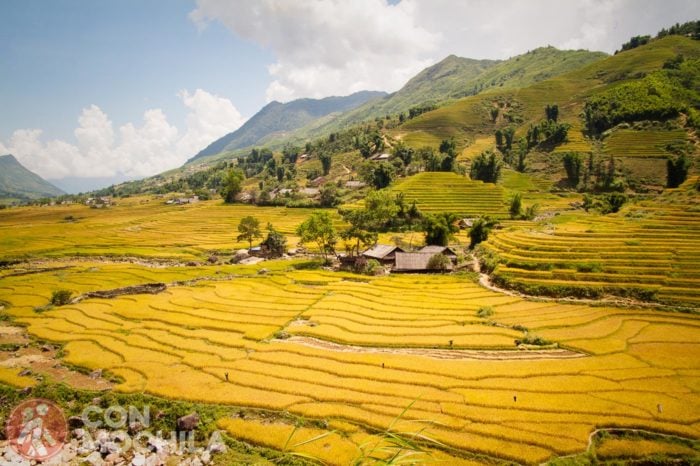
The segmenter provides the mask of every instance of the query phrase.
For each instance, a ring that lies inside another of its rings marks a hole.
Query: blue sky
[[[0,140],[6,141],[16,128],[43,128],[45,137],[60,138],[71,134],[82,108],[94,103],[100,106],[116,124],[138,120],[146,107],[162,108],[175,124],[184,122],[185,111],[175,95],[181,90],[201,88],[218,95],[235,97],[235,105],[244,116],[250,116],[265,104],[265,89],[270,80],[266,66],[274,60],[272,54],[256,44],[237,38],[220,23],[212,23],[201,32],[187,16],[195,7],[190,0],[125,0],[113,1],[57,0],[6,0],[0,3],[0,70],[2,77],[0,90],[0,127]]]
[[[216,139],[232,131],[271,100],[288,101],[297,98],[345,95],[362,90],[395,91],[422,69],[451,54],[473,58],[507,58],[547,44],[563,49],[583,48],[611,53],[634,34],[655,34],[663,26],[700,18],[700,2],[693,0],[177,0],[0,0],[0,153],[13,153],[27,168],[72,190],[106,184],[121,179],[148,176],[176,167]]]

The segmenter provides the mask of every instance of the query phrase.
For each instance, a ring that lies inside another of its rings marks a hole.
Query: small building
[[[456,263],[458,256],[456,252],[452,249],[448,247],[442,246],[433,245],[429,245],[422,248],[418,252],[422,253],[441,254],[446,256],[454,263]]]
[[[199,201],[199,197],[195,195],[195,196],[190,197],[186,198],[179,198],[175,199],[173,203],[179,205],[190,204],[195,203]]]
[[[303,161],[304,160],[308,159],[309,155],[305,153],[298,156],[299,160]]]
[[[402,273],[418,273],[437,272],[438,270],[429,269],[429,262],[436,254],[429,252],[413,252],[411,253],[397,252],[395,256],[395,265],[391,272]],[[453,265],[451,261],[446,270],[453,270]]]
[[[372,157],[371,160],[380,161],[385,161],[389,160],[390,156],[390,154],[386,153],[380,153],[382,154],[378,154]]]
[[[361,181],[351,180],[352,181],[348,181],[345,183],[345,187],[349,189],[358,189],[362,188],[366,186],[366,183],[365,183]]]
[[[306,187],[308,188],[303,188],[299,191],[302,195],[310,197],[313,197],[319,195],[320,191],[318,188],[312,188]]]
[[[461,229],[470,229],[473,225],[475,219],[471,218],[463,218],[458,221],[458,227]]]
[[[312,186],[317,187],[321,186],[327,182],[326,178],[322,176],[320,176],[310,181],[309,184]]]
[[[398,253],[402,253],[405,251],[403,249],[397,246],[391,245],[384,245],[378,244],[373,247],[363,252],[362,256],[368,259],[374,259],[378,261],[383,264],[393,264],[395,260],[395,255]]]

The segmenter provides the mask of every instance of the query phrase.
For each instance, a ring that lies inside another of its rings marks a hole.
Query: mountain
[[[13,155],[0,156],[0,197],[27,199],[32,199],[57,196],[65,193],[39,176],[23,167]]]
[[[467,96],[479,94],[490,89],[517,89],[574,71],[606,58],[608,55],[602,52],[592,52],[585,50],[560,50],[548,45],[505,60],[475,60],[451,55],[439,62],[423,70],[405,84],[400,90],[381,99],[373,100],[343,114],[325,124],[297,130],[296,134],[301,138],[317,137],[335,131],[352,124],[378,117],[408,111],[411,107],[428,104],[444,104]]]
[[[264,107],[237,130],[222,137],[212,143],[188,161],[188,163],[199,159],[203,157],[255,145],[273,136],[283,136],[287,133],[311,123],[318,119],[334,113],[345,112],[374,99],[381,98],[387,94],[383,92],[361,91],[348,96],[340,97],[329,97],[321,99],[314,99],[304,98],[285,103],[274,101]]]

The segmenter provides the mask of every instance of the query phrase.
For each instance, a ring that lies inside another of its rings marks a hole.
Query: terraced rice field
[[[427,213],[450,212],[463,216],[489,215],[495,217],[503,217],[507,215],[503,191],[501,187],[494,184],[471,180],[467,177],[449,172],[423,172],[402,180],[390,188],[393,192],[404,192],[407,203],[415,200],[420,210]]]
[[[593,214],[587,216],[577,215],[558,217],[555,223],[504,229],[493,234],[485,244],[485,248],[496,253],[503,261],[493,273],[497,282],[529,293],[542,293],[562,296],[571,295],[597,297],[601,294],[612,294],[696,308],[700,305],[700,210],[688,198],[685,203],[645,202],[631,207],[616,215],[601,216]]]
[[[81,262],[44,263],[30,275],[17,275],[7,268],[0,279],[0,298],[10,316],[37,338],[65,344],[66,362],[92,369],[103,368],[123,379],[118,391],[145,392],[165,397],[271,409],[327,421],[338,433],[306,446],[332,464],[344,464],[367,436],[365,429],[385,429],[410,403],[415,402],[396,429],[418,430],[428,421],[428,433],[448,448],[437,456],[452,464],[489,458],[535,464],[556,456],[584,452],[591,430],[607,426],[634,427],[700,438],[700,323],[696,315],[527,301],[482,289],[465,276],[416,275],[369,277],[315,270],[294,270],[292,261],[265,262],[266,274],[258,274],[257,267],[178,267],[157,269],[134,265]],[[78,303],[37,312],[58,286],[80,292],[154,281],[172,282],[209,276],[213,278],[176,285],[157,295],[130,295],[109,299],[87,299]],[[278,448],[291,428],[237,420],[222,420],[220,426],[241,439]],[[580,354],[517,349],[514,340],[524,335],[524,328]],[[295,434],[301,441],[319,432],[308,427]],[[487,305],[494,311],[489,318],[477,318],[476,311]],[[337,344],[310,345],[308,337]],[[365,351],[357,351],[347,344],[364,345]],[[424,349],[422,354],[406,352],[409,348]],[[293,335],[289,340],[279,340],[285,333]]]
[[[263,228],[269,221],[277,229],[287,236],[291,247],[299,241],[294,232],[297,226],[310,214],[308,209],[265,208],[243,205],[224,205],[219,201],[210,201],[184,206],[165,205],[163,199],[148,198],[118,199],[118,205],[107,209],[91,209],[84,205],[14,208],[0,211],[0,260],[39,256],[47,257],[84,256],[128,256],[179,259],[199,259],[208,254],[222,250],[229,251],[248,246],[247,242],[236,241],[238,223],[243,216],[252,215],[259,219]],[[78,221],[66,221],[70,215]]]
[[[687,138],[684,130],[630,130],[624,129],[614,131],[604,140],[604,153],[619,157],[648,158],[667,158],[671,153],[664,148],[669,145],[685,144]]]

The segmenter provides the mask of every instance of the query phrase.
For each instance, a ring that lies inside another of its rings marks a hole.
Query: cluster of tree
[[[700,82],[700,62],[696,60],[679,60],[666,68],[652,73],[641,79],[623,83],[601,92],[587,100],[584,107],[584,115],[588,130],[595,134],[599,134],[623,122],[632,122],[646,120],[665,120],[676,117],[682,112],[689,110],[689,102],[695,102],[700,96],[698,90]]]
[[[667,161],[667,187],[672,188],[676,188],[682,184],[687,178],[688,172],[691,165],[691,161],[684,153],[674,158],[669,158]]]
[[[619,53],[619,52],[633,49],[646,44],[651,40],[651,35],[637,35],[639,36],[634,36],[627,42],[623,43],[620,51],[616,51],[615,54]]]
[[[458,217],[452,213],[445,212],[426,216],[423,222],[423,229],[425,233],[425,241],[427,245],[432,245],[447,246],[459,230],[456,224]]]
[[[436,109],[437,107],[436,105],[428,104],[423,104],[425,105],[416,106],[409,108],[408,119],[412,119],[422,114]]]
[[[376,242],[378,232],[390,230],[410,230],[420,226],[423,217],[415,202],[408,204],[403,193],[393,194],[387,191],[371,191],[365,199],[363,208],[357,209],[339,209],[340,216],[351,226],[341,234],[343,239],[347,241],[349,254],[359,253],[360,248],[371,246]]]
[[[617,213],[628,200],[627,196],[624,193],[614,192],[613,193],[609,193],[599,196],[595,196],[588,194],[584,195],[583,207],[587,211],[594,209],[599,211],[604,214]]]
[[[562,159],[564,168],[567,174],[567,179],[569,186],[585,191],[597,191],[604,192],[615,191],[620,192],[625,190],[625,180],[618,176],[617,167],[615,159],[612,155],[606,160],[599,158],[596,162],[592,153],[589,154],[587,163],[585,163],[581,154],[577,153],[565,153]]]
[[[677,23],[669,28],[665,28],[660,30],[655,37],[656,40],[670,35],[677,35],[688,36],[696,40],[700,39],[700,21],[691,21],[681,24]],[[623,51],[630,50],[648,43],[653,39],[648,35],[639,35],[633,37],[627,42],[622,45],[621,50],[615,52],[615,54]]]
[[[365,158],[368,158],[375,154],[384,150],[385,146],[385,141],[381,131],[375,130],[367,134],[358,135],[355,141],[355,148],[359,150],[360,154]]]
[[[496,183],[501,175],[502,163],[499,156],[492,151],[488,150],[483,152],[472,161],[470,169],[470,178],[476,180],[492,183]]]
[[[285,236],[275,229],[271,223],[267,224],[267,236],[260,246],[265,246],[269,257],[274,258],[282,257],[285,254],[287,241]],[[242,218],[238,225],[239,234],[236,241],[248,241],[251,249],[253,240],[257,238],[262,238],[262,234],[259,220],[252,216],[247,216]]]
[[[526,207],[523,206],[521,193],[517,193],[511,198],[509,211],[511,219],[532,220],[536,217],[539,208],[538,204],[534,204]]]
[[[226,174],[220,189],[220,194],[225,203],[234,203],[236,200],[236,196],[241,192],[245,178],[244,172],[239,168],[230,168]]]

